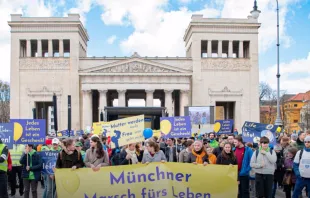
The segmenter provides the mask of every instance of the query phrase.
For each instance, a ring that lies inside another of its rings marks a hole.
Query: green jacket
[[[209,145],[213,148],[217,148],[219,145],[219,143],[215,140],[210,140],[210,141]]]

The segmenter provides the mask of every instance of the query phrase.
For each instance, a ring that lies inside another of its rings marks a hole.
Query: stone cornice
[[[61,96],[63,91],[62,89],[58,90],[49,90],[46,86],[42,86],[44,87],[40,90],[30,90],[30,88],[25,89],[27,90],[27,95],[30,96],[53,96],[54,92],[57,96]]]
[[[190,72],[186,73],[88,73],[82,72],[78,74],[81,76],[191,76],[194,75]]]
[[[251,60],[246,58],[202,58],[201,60],[202,70],[212,70],[231,71],[249,71],[251,68]]]

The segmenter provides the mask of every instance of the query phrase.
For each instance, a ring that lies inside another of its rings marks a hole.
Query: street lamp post
[[[277,73],[276,78],[277,76],[277,116],[275,121],[275,125],[278,125],[283,126],[282,121],[280,113],[280,59],[279,50],[280,46],[279,39],[279,7],[278,0],[276,0],[277,6]]]

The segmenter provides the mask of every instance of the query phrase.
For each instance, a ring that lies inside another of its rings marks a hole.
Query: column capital
[[[118,94],[125,94],[127,90],[125,89],[119,89],[121,90],[117,90]]]
[[[105,94],[109,91],[108,90],[102,89],[103,90],[99,89],[98,88],[98,92],[101,94]]]
[[[170,94],[175,90],[171,89],[166,89],[163,91],[167,94]]]
[[[150,94],[153,93],[154,93],[155,89],[146,89],[145,92]]]
[[[185,94],[189,94],[190,92],[190,90],[180,90],[180,93]]]
[[[91,93],[91,89],[82,89],[82,92],[85,94]]]

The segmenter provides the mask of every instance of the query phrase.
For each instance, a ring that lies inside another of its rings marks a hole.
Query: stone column
[[[218,42],[218,57],[221,58],[222,58],[222,42],[220,39]]]
[[[125,96],[126,90],[117,90],[118,94],[118,106],[121,107],[126,107],[126,97]]]
[[[233,56],[233,41],[230,40],[229,43],[228,54],[228,58],[232,58]]]
[[[180,116],[184,116],[185,114],[184,107],[189,106],[189,90],[181,90],[180,93]]]
[[[92,94],[91,90],[83,90],[83,123],[82,121],[83,125],[82,127],[85,128],[87,126],[92,126]]]
[[[243,47],[243,41],[239,41],[239,58],[244,58]]]
[[[164,90],[165,94],[165,106],[167,111],[169,115],[169,117],[170,117],[174,116],[173,107],[172,94],[173,90]]]
[[[208,40],[207,45],[208,45],[207,48],[207,54],[208,58],[211,58],[212,56],[212,40]]]
[[[53,57],[53,45],[52,40],[48,40],[48,57]]]
[[[31,57],[31,40],[27,40],[26,43],[26,51],[27,57]]]
[[[153,94],[155,90],[146,90],[146,107],[153,107]]]
[[[99,98],[99,121],[100,119],[100,115],[102,111],[104,114],[104,107],[107,106],[107,98],[106,93],[107,95],[108,90],[98,90],[100,95]]]
[[[41,39],[38,39],[37,42],[37,57],[42,57],[42,44]]]
[[[63,39],[60,39],[59,42],[59,57],[64,57],[64,52]]]

